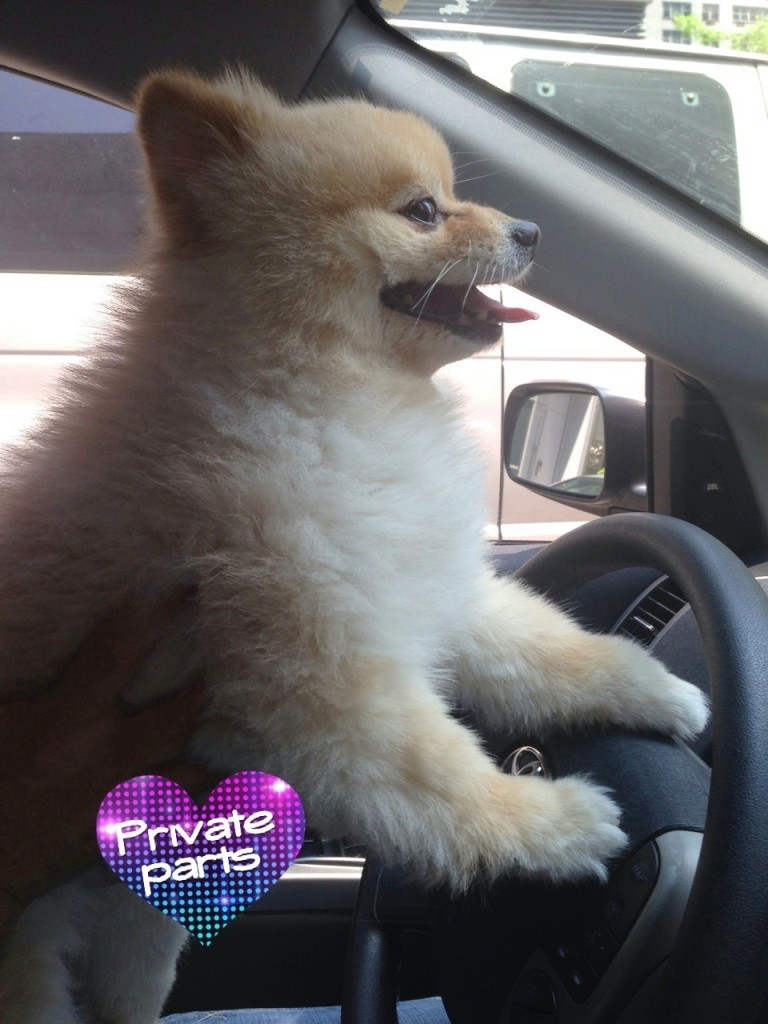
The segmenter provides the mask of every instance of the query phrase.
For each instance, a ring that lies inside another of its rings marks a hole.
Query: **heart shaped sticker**
[[[130,779],[115,787],[102,801],[97,818],[97,837],[102,856],[114,873],[136,894],[187,928],[204,945],[209,945],[224,926],[276,884],[299,853],[304,838],[305,820],[301,802],[296,792],[283,780],[263,772],[247,771],[230,776],[218,785],[201,809],[181,786],[163,776],[147,775]]]

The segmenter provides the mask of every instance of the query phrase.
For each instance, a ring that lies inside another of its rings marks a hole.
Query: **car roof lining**
[[[280,18],[275,18],[275,5],[254,0],[227,3],[227,16],[222,16],[220,5],[209,0],[122,0],[114,4],[93,0],[64,3],[59,0],[3,0],[0,42],[0,65],[83,91],[121,105],[129,106],[137,83],[144,74],[170,64],[189,66],[211,74],[227,63],[258,67],[261,77],[286,98],[296,98],[355,0],[323,0],[322,4],[298,0],[279,0]],[[232,20],[237,19],[239,32],[232,34]]]

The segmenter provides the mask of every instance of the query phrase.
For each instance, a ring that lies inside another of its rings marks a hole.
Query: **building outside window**
[[[690,15],[692,12],[692,4],[688,2],[664,2],[663,7],[663,18],[666,20],[671,20],[680,15]]]
[[[746,24],[753,24],[768,14],[768,10],[764,7],[738,5],[734,5],[733,10],[733,17],[734,23],[743,25]]]
[[[727,0],[716,3],[703,3],[699,0],[688,2],[677,2],[673,0],[647,0],[641,35],[650,40],[655,39],[674,44],[693,42],[697,45],[718,46],[726,50],[734,49],[734,37],[759,25],[768,18],[768,0],[755,0],[750,4],[737,4]],[[677,19],[683,17],[691,21],[690,25],[679,24]],[[700,29],[709,30],[709,35],[696,31],[697,24]],[[683,35],[678,34],[682,29]]]

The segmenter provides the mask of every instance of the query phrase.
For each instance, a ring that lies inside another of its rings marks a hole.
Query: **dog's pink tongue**
[[[465,309],[474,314],[485,314],[487,319],[504,323],[515,323],[539,319],[539,314],[523,308],[509,307],[487,296],[477,288],[472,288],[463,298]]]

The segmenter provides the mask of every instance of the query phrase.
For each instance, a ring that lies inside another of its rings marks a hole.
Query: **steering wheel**
[[[711,686],[713,716],[711,786],[706,767],[681,743],[670,739],[617,732],[566,737],[526,738],[526,745],[543,751],[553,775],[583,770],[612,789],[623,811],[622,825],[631,839],[631,852],[612,871],[607,887],[595,883],[557,887],[511,878],[457,901],[440,892],[424,893],[408,883],[404,870],[385,869],[373,859],[366,863],[355,912],[342,1011],[342,1024],[395,1024],[400,936],[411,928],[433,928],[439,986],[452,1024],[565,1024],[578,1021],[590,1024],[727,1024],[754,1024],[768,1014],[768,599],[743,562],[709,534],[683,521],[646,513],[628,513],[590,522],[554,542],[527,563],[519,575],[533,587],[561,602],[589,581],[616,569],[645,566],[670,576],[688,599],[702,635]],[[609,914],[634,899],[633,920],[614,930]],[[607,963],[580,991],[579,984],[601,957]],[[505,745],[492,737],[490,747],[503,755]],[[520,744],[520,737],[506,737],[507,750]],[[597,943],[584,960],[584,941]],[[635,882],[644,894],[628,894]]]

